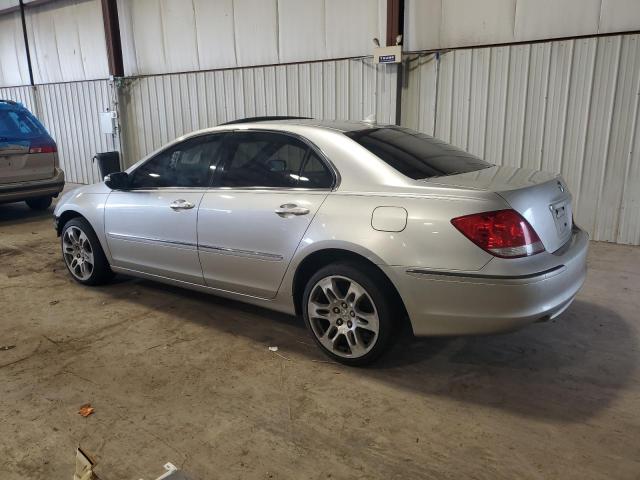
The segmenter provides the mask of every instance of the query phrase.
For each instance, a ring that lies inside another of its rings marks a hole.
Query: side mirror
[[[105,176],[104,181],[106,185],[113,190],[128,190],[130,186],[130,180],[129,175],[125,172],[115,172]]]

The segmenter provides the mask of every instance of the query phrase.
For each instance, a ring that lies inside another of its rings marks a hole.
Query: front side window
[[[331,175],[316,153],[306,144],[302,141],[289,135],[270,132],[241,132],[233,134],[229,141],[229,146],[225,153],[227,160],[220,181],[220,186],[233,188],[254,187],[281,188],[330,188],[332,181]]]
[[[132,174],[131,187],[135,189],[173,187],[198,188],[207,187],[218,160],[219,149],[222,144],[222,135],[210,135],[189,139],[162,152],[139,167]]]
[[[490,167],[493,165],[454,146],[430,136],[409,129],[398,127],[380,127],[347,132],[345,134],[402,174],[415,180],[427,178],[452,175],[471,172]]]

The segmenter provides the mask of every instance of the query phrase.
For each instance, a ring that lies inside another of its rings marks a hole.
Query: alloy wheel
[[[379,330],[379,316],[373,300],[365,288],[353,280],[344,276],[332,275],[319,280],[313,287],[307,303],[307,311],[310,325],[315,336],[322,345],[332,353],[344,358],[358,358],[367,354],[374,346],[378,338]]]
[[[84,281],[88,280],[92,275],[94,268],[94,253],[87,235],[81,229],[76,226],[71,226],[65,230],[62,241],[63,254],[65,262],[70,272],[78,279]]]

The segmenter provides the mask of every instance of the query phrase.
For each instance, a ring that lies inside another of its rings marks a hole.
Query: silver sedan
[[[490,164],[433,137],[404,128],[361,123],[278,118],[236,122],[186,135],[154,152],[125,171],[109,175],[103,183],[82,187],[64,196],[55,209],[56,229],[61,238],[62,254],[71,276],[84,285],[104,284],[116,272],[212,293],[303,317],[319,347],[333,359],[352,365],[368,364],[385,351],[406,320],[416,336],[428,336],[494,333],[557,317],[572,303],[585,278],[588,235],[572,222],[572,198],[563,179],[555,174]]]

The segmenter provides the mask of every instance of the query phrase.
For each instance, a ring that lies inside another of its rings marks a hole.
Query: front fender
[[[111,190],[103,184],[96,184],[78,188],[64,194],[58,202],[54,210],[54,217],[56,221],[57,228],[61,231],[63,225],[59,223],[65,218],[69,218],[80,216],[87,220],[95,232],[109,262],[113,261],[108,247],[108,243],[106,239],[104,225],[104,214],[105,206]]]

